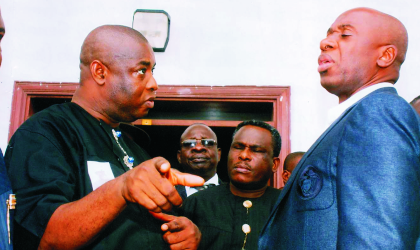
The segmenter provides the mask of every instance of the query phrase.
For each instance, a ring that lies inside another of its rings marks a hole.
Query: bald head
[[[346,101],[350,96],[365,88],[383,82],[394,83],[398,81],[400,68],[405,59],[407,49],[408,39],[407,32],[403,24],[395,18],[387,14],[368,8],[357,8],[345,12],[338,17],[328,30],[326,38],[322,40],[320,44],[321,54],[318,61],[318,69],[321,79],[321,85],[328,91],[338,97],[340,103]]]
[[[291,153],[285,158],[283,166],[283,170],[282,177],[284,184],[286,184],[288,180],[295,168],[298,164],[301,159],[305,153],[305,152],[298,151],[298,152]]]
[[[153,75],[153,71],[156,63],[152,47],[143,36],[137,31],[128,27],[113,25],[105,25],[94,29],[86,38],[81,48],[80,61],[80,86],[73,95],[72,101],[76,103],[92,114],[95,118],[100,119],[113,126],[117,126],[119,122],[131,122],[144,116],[154,105],[155,92],[158,87]]]
[[[185,173],[186,172],[201,176],[203,178],[207,181],[215,175],[217,170],[217,166],[221,156],[221,149],[217,147],[217,139],[216,135],[210,127],[201,123],[197,123],[188,127],[181,136],[180,141],[181,147],[177,154],[177,158]],[[207,143],[206,141],[211,141],[211,143]]]
[[[356,8],[345,12],[341,14],[339,18],[353,13],[359,13],[363,15],[363,19],[368,27],[369,26],[372,33],[371,34],[376,41],[377,41],[378,45],[395,45],[397,49],[397,55],[395,61],[399,67],[404,62],[407,50],[408,44],[408,34],[406,29],[404,25],[396,18],[390,15],[373,9],[367,8]]]
[[[116,62],[118,62],[125,58],[132,58],[132,54],[129,46],[125,46],[125,44],[134,42],[139,43],[148,44],[147,39],[140,33],[132,28],[116,25],[105,25],[97,28],[88,34],[82,46],[80,57],[80,63],[81,69],[83,66],[88,67],[94,60],[98,60],[108,67],[114,66]]]
[[[300,151],[298,152],[291,153],[285,158],[284,165],[284,170],[286,170],[290,172],[292,172],[299,162],[301,158],[302,158],[305,153]]]
[[[206,124],[200,123],[196,123],[191,125],[183,132],[182,136],[181,134],[180,142],[181,142],[186,139],[189,139],[189,134],[192,132],[199,131],[197,130],[203,131],[207,131],[211,137],[209,137],[209,138],[217,140],[217,137],[213,130],[208,126]]]

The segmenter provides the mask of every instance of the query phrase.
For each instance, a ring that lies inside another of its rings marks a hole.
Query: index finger
[[[204,185],[204,179],[198,176],[181,172],[175,169],[171,168],[170,164],[165,158],[161,157],[157,157],[153,159],[157,170],[169,180],[172,185],[180,185],[193,187],[197,186],[201,186]]]
[[[180,172],[180,171],[173,169],[171,169],[168,173],[168,178],[170,182],[174,185],[180,185],[193,187],[198,186],[203,186],[205,181],[204,180],[204,179],[198,176],[190,174]]]
[[[178,217],[171,215],[160,212],[161,213],[152,212],[154,211],[149,211],[150,214],[155,218],[162,221],[167,222],[174,220],[174,219]]]
[[[161,229],[163,231],[168,231],[170,227],[171,221],[173,221],[178,217],[171,215],[170,215],[160,212],[161,213],[157,213],[150,211],[149,212],[153,217],[162,221],[169,222],[169,223],[162,224]],[[178,225],[177,223],[174,224]]]

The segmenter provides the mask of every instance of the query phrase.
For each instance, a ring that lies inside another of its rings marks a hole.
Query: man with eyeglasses
[[[178,150],[177,157],[178,161],[182,168],[182,171],[202,177],[205,181],[204,185],[200,187],[176,186],[177,191],[183,199],[198,191],[214,186],[220,185],[221,181],[218,177],[217,172],[217,166],[220,160],[221,154],[221,149],[217,147],[217,137],[211,128],[204,124],[196,123],[188,127],[181,136],[180,141],[180,150]]]
[[[279,155],[281,147],[281,138],[279,133],[275,128],[264,122],[252,120],[240,123],[234,131],[232,144],[229,151],[227,167],[230,183],[221,185],[193,194],[185,200],[181,209],[182,214],[193,221],[199,228],[202,234],[202,239],[198,249],[257,249],[257,244],[259,233],[270,213],[281,191],[268,186],[268,181],[280,164]]]

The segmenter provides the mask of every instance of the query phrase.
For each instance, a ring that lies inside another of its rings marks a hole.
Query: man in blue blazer
[[[408,43],[407,32],[402,23],[393,17],[372,9],[358,8],[347,11],[339,16],[327,32],[327,36],[320,44],[321,54],[318,61],[321,84],[325,89],[339,98],[339,105],[334,112],[338,117],[302,158],[279,197],[270,217],[260,235],[258,249],[420,249],[420,132],[420,122],[416,113],[405,100],[399,97],[393,86],[398,79],[400,67],[404,60]]]

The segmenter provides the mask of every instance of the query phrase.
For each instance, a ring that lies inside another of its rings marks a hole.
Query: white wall
[[[337,98],[324,90],[320,85],[317,70],[317,60],[319,53],[319,41],[324,38],[328,28],[339,14],[351,8],[362,6],[371,7],[393,15],[404,23],[409,33],[409,46],[408,55],[396,87],[400,94],[409,102],[420,93],[420,85],[416,75],[420,61],[420,0],[355,0],[351,1],[335,0],[297,0],[293,1],[265,0],[127,0],[120,1],[105,0],[0,0],[1,11],[6,27],[6,35],[2,42],[3,64],[0,70],[0,147],[5,150],[7,143],[13,87],[14,81],[78,82],[79,78],[78,60],[80,47],[87,34],[96,27],[105,24],[118,24],[131,26],[134,10],[139,9],[162,9],[168,12],[171,17],[171,36],[166,52],[156,54],[157,64],[155,76],[159,84],[200,85],[268,85],[291,86],[291,151],[306,151],[324,130],[327,110],[338,102]]]

